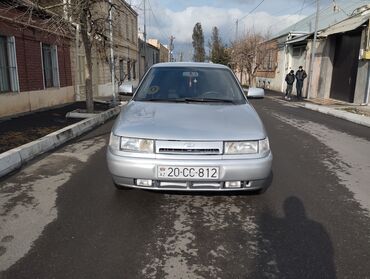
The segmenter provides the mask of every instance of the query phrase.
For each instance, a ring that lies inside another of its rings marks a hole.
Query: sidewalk
[[[95,102],[95,113],[84,120],[78,119],[66,119],[65,114],[68,112],[77,108],[81,109],[85,109],[85,103],[79,102],[61,107],[21,116],[11,119],[4,120],[0,125],[0,131],[2,132],[0,149],[8,151],[0,153],[0,178],[20,168],[25,164],[34,158],[44,153],[54,149],[72,139],[77,137],[94,128],[102,124],[119,114],[123,103],[111,108],[111,104],[106,102]]]
[[[55,108],[31,113],[0,120],[0,154],[6,151],[40,138],[48,134],[80,121],[81,119],[66,118],[66,113],[78,109],[84,109],[86,106],[84,102],[77,102],[75,103],[69,104]],[[103,103],[94,102],[95,111],[104,111],[110,108],[109,106]]]
[[[284,102],[289,103],[296,106],[301,107],[329,115],[333,116],[350,121],[357,124],[365,126],[370,127],[370,106],[356,105],[332,99],[320,99],[318,98],[306,100],[308,99],[299,100],[294,96],[292,96],[292,100],[288,101],[284,100],[284,93],[265,89],[266,97]]]

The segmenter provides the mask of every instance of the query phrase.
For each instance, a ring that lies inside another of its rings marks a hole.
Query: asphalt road
[[[264,122],[269,135],[274,157],[272,186],[262,195],[242,194],[238,195],[162,193],[138,190],[118,191],[112,185],[105,161],[105,151],[112,121],[98,129],[34,162],[0,183],[0,278],[370,278],[370,129],[342,120],[300,108],[279,99],[266,98],[252,101]]]

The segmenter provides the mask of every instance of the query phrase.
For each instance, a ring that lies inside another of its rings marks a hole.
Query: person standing
[[[285,80],[287,84],[287,86],[285,96],[284,98],[288,100],[291,100],[291,95],[293,87],[293,86],[295,79],[294,70],[292,70],[286,75]]]
[[[299,66],[299,68],[295,75],[297,80],[296,83],[297,94],[297,98],[300,99],[302,98],[302,91],[304,80],[307,76],[306,72],[304,71],[302,66]]]

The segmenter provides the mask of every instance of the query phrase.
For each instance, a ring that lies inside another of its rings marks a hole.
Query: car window
[[[226,69],[198,67],[200,68],[180,67],[159,67],[157,68],[152,68],[146,76],[143,82],[135,95],[134,100],[138,101],[155,100],[180,100],[184,99],[205,100],[225,100],[240,103],[244,103],[245,99],[234,77],[230,71]]]

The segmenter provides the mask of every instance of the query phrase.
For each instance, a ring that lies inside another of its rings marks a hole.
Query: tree
[[[193,29],[192,40],[193,40],[192,43],[194,49],[194,53],[193,60],[196,62],[204,62],[205,60],[204,38],[204,37],[201,24],[200,22],[196,23]]]
[[[114,1],[104,0],[69,0],[65,1],[59,0],[52,1],[52,6],[49,0],[33,0],[37,5],[41,5],[46,9],[63,15],[63,20],[73,24],[76,28],[80,28],[81,37],[86,58],[87,70],[87,74],[85,79],[86,97],[86,106],[88,112],[94,112],[93,91],[93,63],[92,59],[94,51],[104,58],[109,62],[110,67],[114,67],[115,62],[110,60],[107,47],[110,43],[109,33],[110,29],[110,18],[109,16],[111,11],[120,12],[119,6],[114,3]]]
[[[211,40],[209,44],[209,46],[211,50],[210,60],[214,63],[220,63],[218,64],[228,65],[230,61],[230,57],[227,50],[226,45],[223,44],[221,39],[219,35],[219,31],[217,27],[213,27]]]
[[[266,40],[266,36],[254,31],[248,31],[242,38],[232,44],[232,61],[235,69],[237,69],[241,72],[245,71],[248,75],[248,82],[249,86],[256,86],[256,73],[258,69],[265,59],[266,55],[268,55],[268,51],[265,44],[262,43]]]

